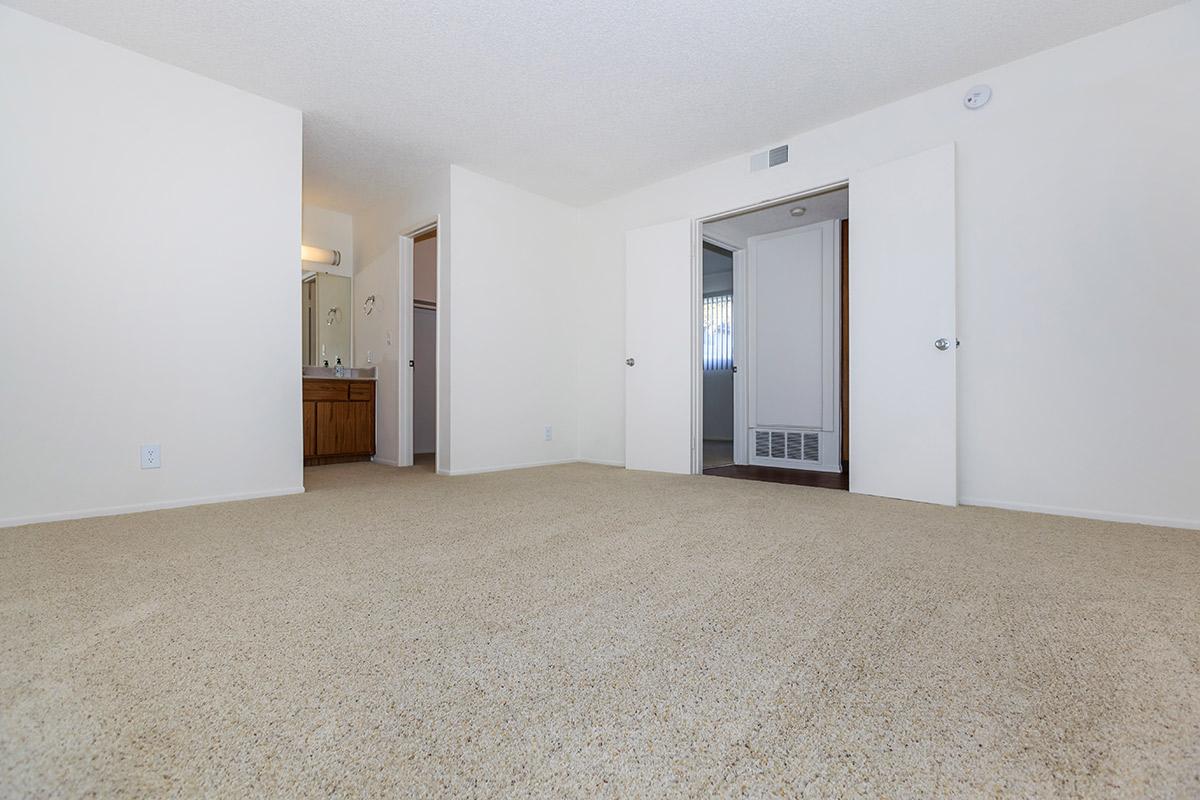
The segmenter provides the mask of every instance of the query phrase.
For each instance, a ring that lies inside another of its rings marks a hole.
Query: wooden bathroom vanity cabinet
[[[304,465],[309,466],[350,461],[369,460],[375,452],[375,382],[371,380],[359,380],[342,378],[307,378],[303,378],[303,407]]]

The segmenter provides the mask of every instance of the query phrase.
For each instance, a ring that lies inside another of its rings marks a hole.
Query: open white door
[[[733,378],[734,390],[733,406],[734,410],[733,459],[736,465],[749,465],[748,428],[748,393],[745,366],[748,362],[747,309],[748,286],[746,249],[738,249],[733,252],[733,302],[734,372]]]
[[[688,474],[692,467],[692,347],[696,332],[693,325],[693,306],[698,304],[692,281],[693,223],[687,219],[628,231],[626,238],[626,375],[625,456],[626,468]]]
[[[866,170],[850,179],[850,489],[855,492],[949,505],[957,505],[956,418],[956,317],[955,146],[951,144]]]
[[[414,323],[413,296],[414,241],[411,236],[399,236],[400,268],[398,286],[399,364],[398,433],[399,441],[398,466],[413,466],[413,430],[413,327]]]

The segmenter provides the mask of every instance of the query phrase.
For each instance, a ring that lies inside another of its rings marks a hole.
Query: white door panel
[[[692,469],[692,419],[693,307],[695,296],[692,284],[693,226],[689,219],[628,231],[626,238],[626,355],[634,364],[626,367],[626,468],[689,474]]]
[[[823,357],[824,345],[831,341],[825,330],[823,291],[824,265],[822,241],[826,226],[822,225],[801,230],[750,238],[753,316],[751,375],[754,387],[754,422],[761,427],[780,426],[823,427],[823,392],[830,383],[823,380],[823,364],[832,360]]]
[[[411,370],[413,403],[412,422],[413,453],[434,453],[436,445],[436,310],[418,307],[414,310],[413,331],[413,358],[414,366]]]
[[[735,371],[733,376],[734,390],[734,463],[741,465],[749,464],[748,445],[748,399],[746,382],[748,360],[747,311],[748,278],[747,273],[745,248],[734,251],[733,262],[733,335]]]
[[[869,169],[850,178],[850,465],[851,491],[949,505],[957,504],[955,303],[956,267],[955,212],[955,147],[951,144]],[[942,351],[934,347],[936,339],[948,339],[949,347]]]
[[[840,285],[837,271],[838,221],[830,221],[753,237],[748,239],[748,356],[750,463],[768,466],[841,472],[840,421],[837,390],[839,347],[838,334]]]

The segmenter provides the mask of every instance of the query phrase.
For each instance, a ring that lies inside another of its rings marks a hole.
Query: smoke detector
[[[990,86],[984,85],[977,85],[969,89],[963,100],[964,106],[968,109],[975,110],[981,108],[987,104],[991,98],[992,92]]]
[[[800,206],[790,208],[789,213],[792,217],[802,217],[806,212],[806,207]]]

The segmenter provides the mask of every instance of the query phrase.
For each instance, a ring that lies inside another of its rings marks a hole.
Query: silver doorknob
[[[626,359],[625,363],[630,367],[634,366],[635,362],[634,358],[631,357]]]
[[[945,351],[949,349],[950,345],[950,341],[945,338],[938,338],[934,343],[935,348],[941,351]]]

